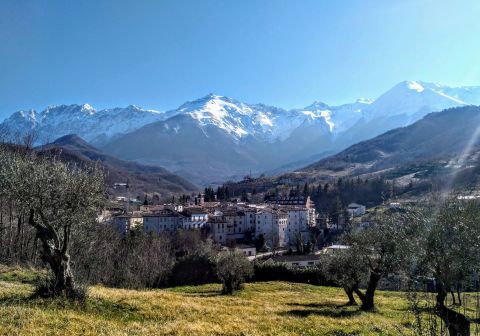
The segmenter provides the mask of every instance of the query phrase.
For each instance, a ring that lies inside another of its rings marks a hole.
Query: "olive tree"
[[[365,264],[362,262],[361,257],[356,254],[352,253],[347,249],[337,251],[332,255],[326,255],[322,257],[321,262],[323,275],[324,273],[328,280],[334,283],[334,284],[343,288],[348,298],[348,302],[347,305],[356,305],[357,303],[354,296],[355,291],[357,291],[361,283],[368,275],[368,270]]]
[[[350,247],[347,252],[351,256],[345,260],[346,263],[350,262],[350,266],[357,269],[352,275],[367,274],[365,291],[356,285],[352,288],[361,301],[361,309],[366,310],[371,310],[375,308],[374,296],[380,280],[387,275],[396,274],[408,268],[415,245],[411,238],[415,235],[416,227],[403,219],[405,214],[399,213],[377,215],[374,221],[375,225],[365,228],[360,228],[353,230],[346,235],[345,240]]]
[[[253,265],[242,253],[235,251],[226,251],[218,254],[216,264],[217,274],[223,285],[222,293],[227,294],[233,294],[237,290],[241,289],[245,279],[253,274]]]
[[[412,219],[419,229],[418,241],[417,264],[414,275],[420,275],[434,280],[436,294],[433,312],[445,323],[450,335],[470,335],[470,319],[460,310],[456,310],[446,304],[448,293],[454,287],[460,292],[459,283],[465,283],[480,271],[480,207],[477,202],[452,199],[438,201],[436,206],[425,207],[423,215]]]
[[[0,189],[3,197],[14,200],[18,215],[25,216],[29,225],[35,229],[36,237],[40,243],[40,251],[42,260],[49,266],[53,274],[53,280],[46,294],[53,296],[62,295],[73,298],[76,294],[74,276],[71,269],[69,249],[76,230],[96,220],[97,213],[105,198],[105,189],[103,172],[95,167],[81,167],[64,163],[54,158],[41,157],[30,151],[4,151],[0,156]]]

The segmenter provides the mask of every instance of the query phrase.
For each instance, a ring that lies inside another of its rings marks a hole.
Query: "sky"
[[[173,0],[169,1],[153,0],[57,0],[0,0],[0,119],[20,109],[41,109],[54,104],[88,103],[97,108],[136,105],[149,109],[168,110],[210,93],[224,95],[249,103],[264,103],[286,108],[303,107],[315,101],[336,104],[351,102],[360,97],[375,98],[402,80],[422,80],[454,85],[480,85],[480,1],[476,0],[356,0],[289,0]]]

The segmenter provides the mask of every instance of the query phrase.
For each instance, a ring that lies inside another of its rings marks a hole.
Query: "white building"
[[[245,222],[246,230],[252,232],[252,233],[255,232],[256,224],[256,217],[257,209],[253,208],[245,208],[243,211],[245,215]]]
[[[256,247],[251,245],[238,245],[233,248],[237,251],[241,252],[247,257],[253,257],[253,259],[256,255]]]
[[[310,232],[310,228],[314,227],[315,221],[312,222],[312,210],[313,210],[313,218],[315,218],[314,209],[308,209],[301,207],[282,207],[282,210],[286,211],[288,216],[287,231],[287,240],[289,245],[295,245],[298,240],[305,241],[309,236]]]
[[[244,239],[246,234],[249,229],[249,224],[247,224],[246,215],[244,211],[232,207],[228,207],[214,212],[213,216],[210,216],[209,225],[211,235],[213,240],[222,244],[232,245],[239,241]]]
[[[113,217],[112,220],[112,224],[120,234],[124,235],[124,234],[135,229],[141,229],[143,226],[143,217],[142,215],[132,214],[125,215],[121,215]]]
[[[208,220],[208,212],[201,208],[187,208],[181,213],[183,217],[182,220],[181,228],[185,230],[200,229],[206,227]]]
[[[228,244],[227,243],[228,229],[226,221],[224,220],[222,215],[217,215],[217,211],[215,215],[210,217],[208,221],[208,227],[210,231],[210,234],[214,242],[224,245]]]
[[[169,210],[166,210],[155,213],[143,215],[143,219],[144,227],[145,232],[152,232],[158,234],[165,233],[163,232],[173,233],[181,227],[182,221],[183,218],[177,213]]]
[[[265,239],[267,246],[271,247],[284,247],[287,243],[287,233],[286,231],[288,223],[288,216],[286,212],[279,210],[266,208],[256,213],[256,223],[255,236],[258,238],[261,234]]]

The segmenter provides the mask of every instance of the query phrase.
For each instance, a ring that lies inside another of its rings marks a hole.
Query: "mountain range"
[[[364,181],[379,175],[387,180],[394,181],[394,185],[402,187],[415,186],[404,189],[418,195],[434,190],[456,190],[466,194],[478,194],[477,190],[480,186],[480,106],[461,106],[429,114],[409,126],[396,128],[370,139],[357,143],[334,155],[322,159],[308,166],[283,174],[272,177],[266,176],[228,184],[229,190],[238,194],[244,191],[253,191],[262,192],[286,185],[302,185],[306,183],[331,183],[340,178],[353,179],[360,176]]]
[[[26,134],[34,132],[37,144],[45,144],[53,141],[60,137],[71,134],[77,134],[85,140],[95,145],[103,144],[118,136],[139,128],[144,125],[166,118],[167,114],[152,110],[145,110],[133,105],[123,108],[117,108],[98,110],[98,111],[88,104],[79,105],[74,104],[70,105],[52,105],[40,112],[33,110],[27,110],[15,112],[0,125],[0,131],[7,137],[13,140],[20,138]]]
[[[245,175],[268,172],[276,174],[308,165],[358,142],[369,139],[392,129],[409,125],[419,120],[427,114],[453,107],[480,104],[480,87],[453,87],[418,81],[406,81],[398,84],[374,100],[360,99],[352,103],[335,106],[330,106],[321,102],[315,102],[303,108],[288,110],[262,104],[248,104],[226,97],[213,94],[182,104],[179,108],[166,112],[146,110],[133,106],[96,111],[89,104],[52,106],[39,113],[35,111],[20,111],[13,114],[0,125],[0,130],[12,137],[35,131],[42,142],[74,133],[108,154],[119,158],[163,167],[198,184],[220,183],[228,179],[238,179]]]
[[[394,129],[371,139],[353,145],[337,154],[321,160],[304,168],[297,170],[297,173],[303,173],[319,175],[323,174],[331,176],[337,175],[341,172],[346,175],[358,175],[364,173],[382,171],[414,162],[443,161],[446,166],[454,161],[456,166],[471,159],[473,154],[477,153],[480,148],[480,106],[465,106],[447,109],[438,113],[431,113],[420,120],[408,126]]]

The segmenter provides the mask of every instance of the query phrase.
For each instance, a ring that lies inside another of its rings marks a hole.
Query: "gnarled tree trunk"
[[[445,304],[445,300],[448,294],[443,285],[440,283],[437,284],[437,288],[436,305],[434,309],[435,314],[441,318],[444,322],[448,329],[450,336],[470,336],[470,319],[464,315],[455,311],[455,310],[448,308]]]
[[[344,287],[344,290],[349,300],[347,304],[349,306],[353,305],[357,305],[357,303],[355,299],[353,293],[354,295],[354,289],[349,287]]]
[[[42,260],[50,266],[54,276],[52,288],[49,288],[50,294],[54,296],[63,295],[67,297],[73,297],[75,293],[75,285],[73,275],[70,266],[70,257],[68,253],[69,236],[70,232],[65,232],[65,236],[63,240],[63,246],[60,248],[60,240],[55,230],[48,225],[41,225],[35,221],[35,210],[30,210],[29,224],[33,226],[36,230],[36,237],[41,243],[42,248],[41,253]]]
[[[360,299],[362,303],[361,309],[366,311],[375,309],[374,297],[375,293],[378,283],[381,278],[381,271],[377,269],[371,271],[369,279],[365,293],[361,292],[361,291],[357,286],[354,291]]]
[[[54,250],[53,257],[50,257],[48,261],[53,271],[55,278],[54,288],[53,288],[55,295],[64,295],[68,297],[73,297],[75,288],[73,274],[70,267],[70,256],[65,253],[65,254],[58,250]]]

